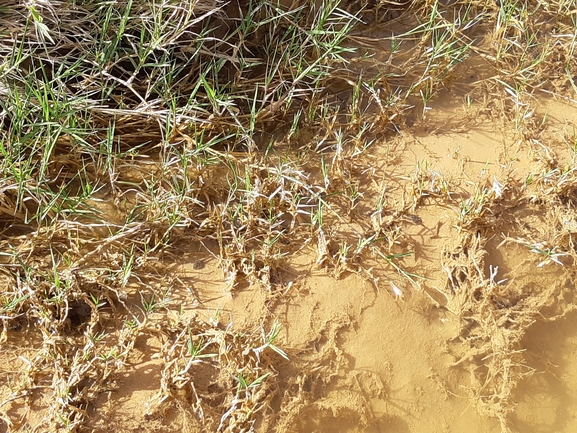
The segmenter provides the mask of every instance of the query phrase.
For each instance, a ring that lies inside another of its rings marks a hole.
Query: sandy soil
[[[186,308],[207,320],[219,311],[219,320],[238,330],[249,328],[264,317],[276,317],[284,326],[279,344],[291,359],[278,365],[278,388],[270,400],[270,412],[255,426],[257,431],[298,432],[501,432],[495,408],[482,398],[497,386],[508,386],[496,372],[485,371],[488,359],[495,355],[481,346],[486,343],[499,350],[487,335],[471,344],[462,328],[472,325],[472,311],[466,319],[466,301],[447,288],[447,268],[469,270],[457,253],[463,244],[458,222],[461,215],[457,197],[471,196],[482,182],[509,184],[539,170],[540,160],[528,149],[515,145],[513,127],[464,106],[448,95],[426,113],[426,118],[391,142],[376,145],[370,162],[376,167],[367,192],[386,177],[392,179],[391,194],[399,200],[414,186],[409,182],[418,164],[426,160],[434,182],[447,184],[452,191],[449,198],[431,194],[414,207],[414,217],[402,220],[403,243],[416,253],[403,261],[404,268],[425,278],[415,287],[377,262],[372,265],[372,278],[345,271],[338,280],[316,265],[316,255],[305,253],[288,260],[276,282],[283,289],[274,295],[252,285],[228,292],[215,260],[199,251],[183,258],[178,271],[189,283],[199,302],[190,306],[190,293],[180,293]],[[572,313],[556,318],[573,298],[575,270],[550,262],[538,268],[539,258],[518,243],[502,241],[532,234],[537,238],[552,230],[550,209],[538,203],[526,202],[517,206],[509,202],[500,215],[494,215],[493,226],[477,228],[484,231],[482,273],[498,268],[497,280],[510,291],[540,291],[543,287],[560,286],[555,303],[541,302],[535,309],[513,350],[521,355],[519,370],[512,371],[520,380],[504,403],[513,410],[506,416],[513,432],[571,432],[577,430],[577,366],[572,355],[577,348],[576,314]],[[173,407],[158,420],[146,416],[160,383],[160,361],[155,357],[161,342],[152,338],[137,343],[133,362],[117,380],[117,391],[102,394],[95,404],[94,414],[107,414],[101,427],[124,426],[122,431],[197,431],[198,426],[188,426],[184,408]],[[577,110],[564,102],[542,99],[537,116],[547,116],[542,137],[554,139],[577,120]],[[399,157],[394,164],[382,156],[393,148]],[[569,224],[576,215],[564,213],[559,217]],[[468,277],[452,275],[464,284]]]

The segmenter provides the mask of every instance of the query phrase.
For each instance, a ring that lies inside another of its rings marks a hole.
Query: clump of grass
[[[564,316],[575,308],[571,300],[564,299],[562,294],[569,274],[564,265],[574,264],[576,257],[567,215],[564,211],[565,206],[574,206],[574,197],[569,198],[549,181],[549,176],[559,176],[563,169],[555,168],[537,175],[531,189],[524,183],[511,180],[492,188],[482,180],[476,185],[470,197],[464,199],[461,205],[458,223],[461,239],[454,243],[455,247],[443,252],[443,268],[447,276],[445,288],[441,291],[446,299],[445,307],[459,317],[463,327],[458,341],[449,345],[456,357],[455,365],[465,367],[471,374],[470,394],[477,402],[482,413],[498,418],[502,431],[510,431],[510,416],[516,407],[513,397],[516,386],[522,378],[534,373],[523,354],[523,339],[530,326],[537,320],[553,321]],[[488,243],[498,244],[494,236],[503,236],[497,248],[520,244],[524,249],[512,250],[522,261],[505,276],[498,275],[499,267],[490,261],[496,259],[488,253]],[[523,220],[536,215],[554,223],[539,231]],[[567,173],[563,179],[572,185],[569,190],[575,189],[574,176]],[[531,213],[524,214],[524,209],[531,209]],[[506,215],[498,220],[494,215]]]
[[[267,411],[267,405],[273,394],[278,391],[274,379],[277,374],[274,364],[279,363],[278,358],[289,359],[286,354],[273,344],[280,330],[278,323],[273,324],[269,333],[261,327],[260,333],[248,334],[240,333],[215,321],[212,326],[197,320],[183,317],[178,321],[172,323],[170,331],[171,336],[166,342],[160,352],[164,360],[160,390],[150,402],[148,416],[155,417],[167,410],[174,402],[191,407],[188,422],[199,428],[207,428],[217,431],[235,430],[245,428],[251,428],[257,420],[261,412]],[[209,375],[211,380],[202,379],[204,375]]]

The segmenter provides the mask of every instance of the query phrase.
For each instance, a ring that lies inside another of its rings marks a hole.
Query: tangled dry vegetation
[[[555,267],[555,278],[568,282],[575,255],[577,187],[576,167],[577,137],[568,133],[563,154],[540,139],[541,124],[534,114],[537,93],[575,99],[577,12],[573,0],[477,0],[390,2],[231,1],[8,1],[0,4],[0,292],[1,345],[20,356],[21,363],[2,372],[1,424],[8,431],[83,431],[112,428],[102,416],[96,423],[93,406],[100,393],[116,389],[118,375],[130,365],[138,337],[155,336],[161,343],[156,357],[162,361],[161,385],[148,411],[149,419],[160,420],[169,408],[178,407],[189,431],[281,431],[294,416],[288,388],[304,393],[302,386],[278,381],[279,368],[294,361],[274,343],[282,329],[272,316],[250,329],[235,329],[217,317],[207,321],[182,313],[172,295],[187,287],[173,270],[184,244],[195,244],[218,260],[231,294],[244,282],[258,285],[274,298],[286,288],[276,278],[285,260],[298,251],[315,250],[317,265],[335,273],[357,272],[380,285],[368,264],[385,263],[390,277],[418,290],[426,284],[417,269],[407,270],[403,260],[410,253],[400,222],[433,200],[459,207],[459,240],[442,254],[447,283],[431,298],[462,318],[462,333],[449,346],[456,356],[456,365],[471,369],[471,395],[488,415],[498,417],[506,432],[512,391],[519,378],[528,373],[519,345],[526,328],[539,317],[554,321],[573,307],[574,299],[560,286],[525,278],[502,282],[487,261],[486,247],[497,225],[509,236],[496,241],[525,249],[528,261],[540,256],[543,274]],[[480,110],[517,127],[511,134],[512,144],[528,148],[542,169],[522,176],[512,168],[500,183],[481,177],[467,194],[457,194],[424,166],[407,175],[403,197],[389,194],[393,180],[371,181],[373,148],[421,119],[438,93],[457,84],[463,62],[476,61],[492,75],[468,88],[463,98],[483,102]],[[532,232],[523,221],[530,212],[554,222],[548,233]]]

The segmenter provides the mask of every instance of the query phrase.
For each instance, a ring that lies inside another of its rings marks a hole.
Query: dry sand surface
[[[414,188],[415,167],[427,160],[429,173],[422,198],[411,216],[395,222],[402,233],[400,242],[415,253],[403,260],[404,269],[421,277],[412,285],[378,260],[364,264],[365,274],[345,269],[337,279],[322,269],[310,247],[303,246],[285,262],[275,277],[275,294],[249,283],[229,292],[217,260],[183,241],[174,271],[189,289],[170,292],[179,320],[188,315],[224,328],[240,331],[273,316],[283,326],[277,345],[287,353],[289,361],[271,352],[274,363],[275,384],[266,400],[266,410],[254,427],[256,431],[301,432],[500,432],[499,415],[503,414],[513,432],[572,432],[577,430],[577,365],[574,355],[577,344],[577,315],[571,312],[575,287],[575,267],[560,256],[561,264],[546,260],[522,244],[527,241],[572,236],[577,232],[577,215],[569,208],[511,186],[497,193],[495,184],[516,185],[541,168],[543,147],[528,148],[515,143],[511,124],[499,123],[447,93],[432,105],[425,118],[390,141],[376,144],[366,163],[374,170],[361,187],[365,195],[373,194],[386,183],[392,196],[404,197],[403,190]],[[194,416],[195,400],[190,396],[155,413],[161,381],[166,340],[160,321],[157,331],[137,338],[130,358],[109,385],[113,390],[101,392],[88,409],[92,431],[201,431],[203,421]],[[10,330],[0,360],[5,376],[2,393],[39,349],[32,329]],[[534,116],[543,119],[542,141],[552,143],[577,121],[577,107],[562,101],[542,98]],[[477,194],[484,187],[489,201],[490,222],[464,233],[458,222],[463,213],[461,197]],[[207,359],[194,376],[194,386],[213,392],[215,408],[223,403],[216,380],[218,373]],[[47,403],[40,398],[25,413],[8,400],[4,404],[13,417],[19,412],[33,426]],[[470,299],[462,298],[459,287],[474,279],[484,283]],[[561,145],[546,152],[559,152],[556,160],[563,161],[568,152]],[[393,162],[385,156],[394,150],[397,157]],[[42,387],[30,391],[42,396]]]

